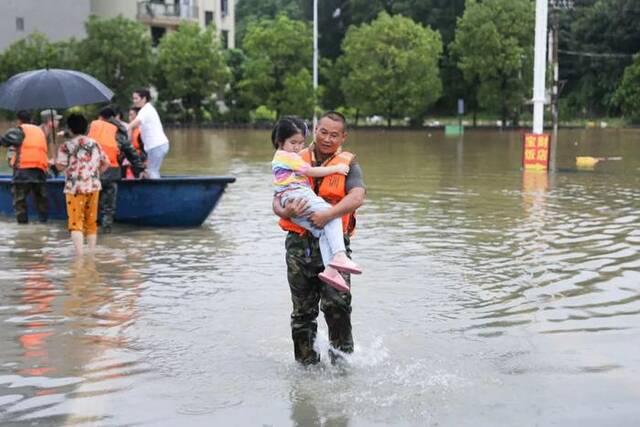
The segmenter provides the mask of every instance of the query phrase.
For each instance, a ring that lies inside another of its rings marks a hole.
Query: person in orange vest
[[[33,193],[40,223],[46,223],[48,218],[48,198],[46,185],[47,173],[49,165],[47,141],[45,133],[37,126],[30,123],[31,115],[26,111],[19,111],[17,115],[18,121],[17,127],[8,130],[0,140],[0,145],[10,147],[8,161],[13,170],[12,190],[13,196],[13,207],[19,224],[28,224],[27,198],[29,193]]]
[[[329,354],[332,364],[344,359],[343,355],[354,352],[351,321],[351,291],[340,292],[317,278],[324,268],[318,239],[289,219],[304,215],[309,205],[303,199],[293,200],[283,207],[277,197],[273,199],[273,210],[281,218],[280,227],[288,232],[285,243],[286,251],[287,273],[293,305],[291,316],[291,326],[295,360],[304,365],[320,363],[320,356],[313,347],[317,332],[317,317],[321,306],[327,325],[331,347]],[[315,228],[323,228],[330,220],[342,218],[346,254],[351,254],[350,240],[355,230],[355,212],[364,202],[366,192],[360,166],[352,154],[341,149],[347,137],[345,116],[337,112],[330,111],[322,115],[316,128],[312,145],[298,154],[312,166],[331,166],[342,163],[346,157],[351,157],[347,176],[336,173],[323,178],[314,178],[312,190],[332,205],[330,209],[318,211],[309,215],[309,221]],[[341,273],[346,282],[350,285],[350,274]]]
[[[117,183],[121,178],[120,160],[122,155],[132,165],[135,177],[145,177],[145,167],[129,140],[126,127],[115,119],[115,113],[113,107],[105,107],[100,111],[98,120],[92,121],[89,128],[88,137],[96,140],[109,159],[110,163],[109,169],[101,175],[102,189],[100,193],[98,221],[103,234],[111,233],[116,209],[117,191]]]
[[[129,129],[129,138],[133,147],[135,148],[142,161],[146,165],[147,156],[141,136],[140,126],[135,128]],[[130,179],[134,178],[133,169],[127,160],[125,159],[122,164],[122,168],[123,170],[122,174],[124,179]],[[131,107],[128,111],[128,118],[129,122],[133,122],[136,118],[140,108],[136,107]]]
[[[332,219],[321,229],[313,226],[306,217],[311,213],[329,209],[331,205],[315,193],[310,187],[315,184],[311,178],[321,178],[333,174],[348,175],[349,165],[353,156],[346,153],[338,154],[341,160],[337,165],[313,167],[298,154],[304,147],[308,130],[305,122],[296,117],[285,117],[277,122],[272,132],[272,143],[276,151],[272,162],[273,182],[275,189],[275,196],[283,207],[291,200],[303,199],[308,203],[309,209],[305,215],[292,217],[291,221],[308,231],[315,237],[319,239],[319,246],[325,270],[317,275],[321,280],[339,291],[348,291],[349,287],[339,272],[361,274],[361,269],[347,257],[344,244],[342,223],[341,218]]]

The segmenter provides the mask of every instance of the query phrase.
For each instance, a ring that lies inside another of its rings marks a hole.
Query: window
[[[155,46],[153,47],[158,46],[160,39],[164,36],[166,32],[166,28],[162,27],[158,27],[152,26],[151,29],[152,45]]]
[[[16,17],[16,31],[24,31],[24,18],[22,17]]]
[[[223,30],[221,33],[221,40],[223,49],[228,49],[229,47],[229,31],[227,30]]]
[[[214,15],[212,11],[205,11],[205,26],[209,26],[214,20]]]
[[[221,15],[224,17],[228,15],[228,0],[221,0],[221,8],[220,6],[221,11]]]

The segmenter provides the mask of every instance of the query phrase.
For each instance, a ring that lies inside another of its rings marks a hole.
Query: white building
[[[213,22],[221,39],[223,48],[235,48],[235,0],[0,0],[0,51],[29,34],[37,31],[43,33],[52,41],[64,40],[72,37],[81,38],[85,37],[84,24],[90,15],[95,15],[101,18],[111,18],[120,15],[133,20],[137,20],[148,26],[154,43],[168,31],[174,31],[182,21],[196,22],[203,28]]]

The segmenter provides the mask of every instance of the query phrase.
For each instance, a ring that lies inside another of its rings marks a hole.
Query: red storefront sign
[[[524,135],[523,154],[522,163],[525,170],[548,170],[549,156],[549,134],[530,134],[528,133]]]

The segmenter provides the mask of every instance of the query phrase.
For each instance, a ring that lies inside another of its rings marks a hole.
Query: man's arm
[[[129,140],[127,132],[124,126],[118,126],[118,130],[116,134],[116,138],[120,152],[124,154],[125,158],[129,161],[133,168],[134,175],[137,176],[146,169],[137,152]]]
[[[20,147],[25,138],[25,135],[23,130],[19,128],[10,128],[0,139],[0,146],[13,147]]]
[[[323,228],[327,223],[333,219],[339,218],[349,213],[353,212],[363,205],[366,192],[363,187],[353,187],[341,201],[327,210],[313,213],[309,218],[309,221],[317,228]]]

